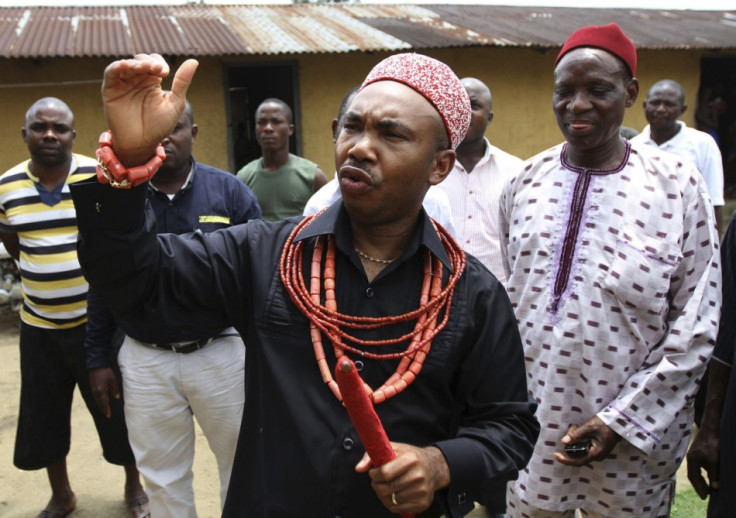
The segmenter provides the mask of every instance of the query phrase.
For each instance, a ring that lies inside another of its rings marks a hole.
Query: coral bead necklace
[[[335,357],[339,358],[348,351],[369,359],[400,360],[395,372],[375,391],[364,382],[364,387],[375,405],[399,393],[412,383],[421,370],[435,336],[440,333],[447,323],[455,287],[465,268],[465,254],[444,228],[433,222],[452,264],[452,270],[443,289],[442,284],[443,267],[441,261],[425,249],[423,280],[418,308],[405,314],[385,317],[365,317],[342,314],[338,312],[335,294],[335,236],[320,236],[316,238],[312,257],[309,288],[305,285],[302,264],[304,242],[294,243],[294,239],[315,217],[303,219],[292,232],[286,241],[279,265],[281,279],[291,299],[297,307],[309,320],[311,337],[317,362],[323,379],[338,399],[343,400],[326,359],[322,338],[324,333],[332,343]],[[377,329],[413,320],[417,320],[413,331],[398,337],[379,340],[363,340],[348,334],[351,329]],[[397,344],[408,340],[409,344],[404,351],[391,353],[373,352],[369,350],[382,346]],[[324,289],[324,306],[320,301]]]

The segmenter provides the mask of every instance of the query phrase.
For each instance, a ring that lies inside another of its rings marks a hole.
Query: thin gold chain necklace
[[[381,259],[373,257],[365,253],[357,248],[353,248],[358,254],[362,258],[372,262],[382,264],[389,264],[395,261],[397,259]]]

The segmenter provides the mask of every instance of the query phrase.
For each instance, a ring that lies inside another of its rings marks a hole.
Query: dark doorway
[[[230,170],[235,173],[249,162],[261,156],[261,152],[255,136],[255,111],[263,100],[273,97],[283,100],[292,108],[296,130],[290,140],[290,149],[292,153],[301,154],[301,140],[299,136],[299,123],[300,111],[297,103],[298,95],[296,62],[279,62],[279,64],[253,64],[225,65],[225,79],[228,125],[228,147]]]
[[[710,133],[717,141],[721,150],[724,164],[724,180],[726,197],[733,199],[736,195],[736,56],[716,56],[704,56],[701,61],[701,80],[697,100],[691,99],[687,103],[695,106],[696,127],[702,131]]]

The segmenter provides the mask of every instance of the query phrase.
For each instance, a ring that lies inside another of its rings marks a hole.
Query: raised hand
[[[161,87],[161,82],[169,73],[169,68],[163,57],[157,54],[140,54],[131,59],[115,61],[106,68],[102,88],[102,96],[106,119],[113,136],[113,148],[118,158],[125,167],[141,165],[153,156],[156,145],[169,134],[185,107],[186,93],[198,65],[196,60],[187,60],[180,66],[175,75],[170,92],[165,92]]]

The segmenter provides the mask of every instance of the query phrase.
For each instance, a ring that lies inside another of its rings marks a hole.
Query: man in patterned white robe
[[[525,353],[529,390],[539,404],[538,415],[542,428],[532,459],[509,490],[509,517],[572,517],[578,508],[587,516],[626,517],[668,517],[678,467],[684,456],[690,435],[693,398],[712,350],[720,311],[718,240],[706,186],[696,169],[676,157],[623,141],[618,132],[626,109],[635,102],[638,92],[635,46],[615,24],[579,29],[568,39],[556,61],[553,109],[566,142],[529,159],[520,174],[505,187],[501,200],[501,225],[509,277],[507,288],[520,327]],[[565,445],[586,443],[578,457],[565,453]]]

